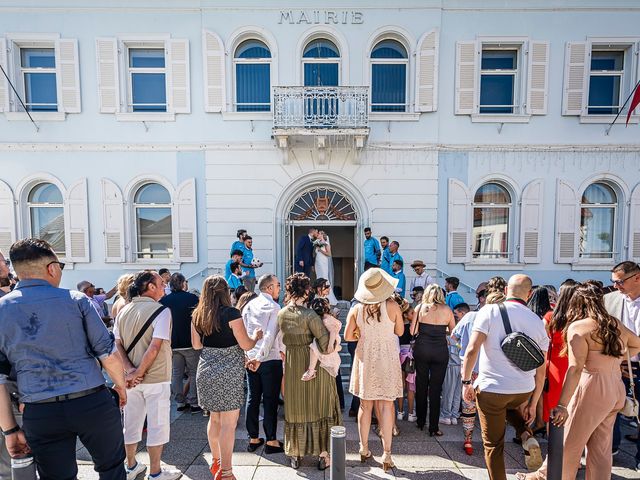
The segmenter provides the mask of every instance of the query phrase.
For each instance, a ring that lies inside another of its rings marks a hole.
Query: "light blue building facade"
[[[536,1],[405,0],[389,6],[388,2],[179,1],[0,1],[0,64],[10,80],[0,76],[0,249],[5,252],[14,239],[37,234],[51,240],[68,265],[64,279],[66,287],[86,278],[107,288],[124,272],[149,267],[183,271],[196,288],[204,276],[222,270],[238,228],[246,228],[253,237],[255,256],[265,263],[257,274],[275,271],[282,277],[292,270],[294,242],[310,226],[319,226],[329,235],[334,253],[335,283],[348,298],[363,267],[362,228],[398,241],[409,281],[411,260],[423,259],[432,274],[457,276],[470,288],[492,275],[526,271],[539,284],[558,284],[566,278],[608,280],[610,266],[625,259],[640,260],[640,111],[634,112],[626,129],[624,101],[640,78],[640,6],[633,0],[544,2]],[[472,302],[471,289],[460,290]]]

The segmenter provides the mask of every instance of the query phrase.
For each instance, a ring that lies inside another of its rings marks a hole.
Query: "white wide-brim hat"
[[[370,268],[363,273],[359,279],[358,287],[354,297],[360,302],[364,304],[373,304],[380,303],[391,297],[395,290],[399,280],[393,277],[383,270],[379,268]]]

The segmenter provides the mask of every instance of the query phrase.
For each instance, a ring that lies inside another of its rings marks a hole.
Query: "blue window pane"
[[[407,53],[405,48],[398,41],[392,40],[385,40],[378,43],[374,48],[371,54],[371,58],[383,58],[400,59],[407,58]]]
[[[593,51],[591,55],[591,70],[594,71],[622,71],[624,62],[624,51]]]
[[[405,112],[406,92],[406,65],[402,64],[398,65],[390,64],[381,65],[375,64],[372,67],[372,111],[377,112]]]
[[[304,58],[339,58],[340,56],[338,48],[333,43],[328,40],[324,39],[316,40],[309,43],[305,49],[303,55]]]
[[[28,110],[33,111],[57,111],[57,100],[56,77],[56,73],[24,73],[25,93],[25,99]]]
[[[165,58],[164,49],[129,49],[129,65],[133,68],[165,68]]]
[[[589,87],[588,114],[617,114],[618,110],[620,91],[620,76],[591,76]]]
[[[236,64],[236,95],[237,111],[270,111],[270,65],[266,64]]]
[[[24,48],[20,49],[21,59],[21,64],[23,68],[55,68],[55,52],[53,48],[49,49]]]
[[[514,90],[514,75],[482,75],[480,89],[480,113],[513,113]],[[487,108],[482,106],[487,104]]]
[[[143,186],[138,190],[135,196],[135,203],[140,204],[167,204],[171,202],[171,198],[169,193],[166,188],[161,185],[155,183],[151,183]]]
[[[306,63],[304,66],[304,86],[338,86],[338,63]]]
[[[236,50],[235,58],[271,58],[270,50],[264,43],[257,40],[248,40],[241,43]]]
[[[484,50],[482,53],[481,70],[495,70],[499,69],[504,70],[515,70],[517,67],[517,50]]]
[[[133,111],[166,111],[166,98],[165,73],[152,74],[146,73],[134,73],[132,76],[132,89]]]

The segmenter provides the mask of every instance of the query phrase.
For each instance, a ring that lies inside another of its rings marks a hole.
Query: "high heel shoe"
[[[212,464],[210,468],[211,473],[214,478],[219,477],[219,473],[221,469],[220,460],[219,458],[214,458]]]
[[[359,451],[361,463],[365,463],[366,460],[372,457],[372,453],[371,452],[368,448],[368,446],[366,446],[360,445],[360,447]]]
[[[291,467],[296,470],[298,469],[300,464],[300,460],[299,457],[289,457]]]
[[[383,466],[383,470],[385,473],[394,468],[395,468],[395,465],[392,460],[390,452],[384,452],[382,459]]]

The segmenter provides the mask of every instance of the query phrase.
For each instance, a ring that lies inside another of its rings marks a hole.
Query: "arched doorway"
[[[282,229],[281,242],[283,258],[281,273],[283,278],[294,272],[294,259],[296,244],[299,238],[307,234],[310,227],[315,227],[326,232],[330,239],[333,257],[334,276],[333,287],[337,297],[348,300],[352,298],[361,267],[361,233],[363,226],[363,206],[354,199],[358,193],[353,194],[340,186],[338,182],[324,180],[308,184],[304,187],[293,189],[281,205],[280,214]]]

